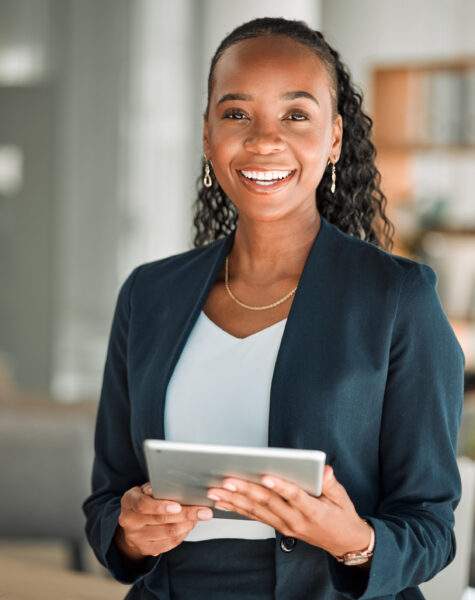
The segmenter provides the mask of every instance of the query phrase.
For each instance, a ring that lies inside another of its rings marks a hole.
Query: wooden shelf
[[[462,236],[475,236],[475,228],[466,228],[444,227],[432,227],[426,231],[429,232],[441,233],[445,235]]]
[[[404,152],[402,153],[423,151],[428,152],[441,152],[460,153],[475,152],[475,144],[446,144],[400,143],[398,144],[376,139],[376,144],[378,152]]]
[[[416,61],[400,64],[388,64],[373,68],[373,108],[374,138],[377,151],[377,164],[382,176],[383,191],[388,199],[388,207],[391,212],[391,203],[399,204],[397,198],[403,202],[413,196],[413,182],[411,178],[411,162],[415,155],[437,153],[455,154],[454,160],[464,157],[475,157],[475,56],[464,56],[454,60]],[[452,110],[445,110],[453,97],[457,101]]]
[[[406,152],[437,150],[461,152],[475,151],[475,57],[467,57],[453,61],[440,61],[378,67],[373,70],[374,110],[374,128],[376,145],[379,151],[408,151]]]
[[[388,62],[379,65],[375,71],[393,72],[400,71],[405,71],[409,70],[414,71],[429,71],[452,70],[467,70],[475,67],[475,57],[472,55],[467,55],[465,56],[461,56],[451,59],[443,58],[427,60],[417,60],[401,62]]]

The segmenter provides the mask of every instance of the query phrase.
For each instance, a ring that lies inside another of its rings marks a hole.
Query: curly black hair
[[[343,133],[341,153],[337,168],[337,184],[335,194],[331,193],[331,167],[327,167],[316,191],[317,208],[323,217],[347,234],[361,238],[379,247],[392,251],[394,227],[385,215],[387,200],[380,188],[381,176],[375,165],[376,150],[371,140],[372,119],[362,110],[362,94],[353,83],[348,68],[341,62],[338,52],[328,44],[321,33],[312,29],[302,21],[279,18],[258,18],[245,23],[232,31],[221,43],[211,61],[208,83],[208,103],[206,109],[208,113],[215,68],[219,59],[230,46],[247,39],[271,35],[284,35],[310,48],[325,65],[332,83],[333,116],[340,114],[343,122]],[[213,183],[209,189],[203,185],[203,174],[199,177],[197,184],[198,196],[194,204],[194,216],[193,223],[196,230],[194,241],[196,247],[214,241],[228,234],[236,228],[238,217],[237,209],[222,189],[213,173],[210,165]],[[207,161],[203,158],[202,173]]]

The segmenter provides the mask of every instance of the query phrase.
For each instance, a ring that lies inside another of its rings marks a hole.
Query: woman
[[[361,99],[337,53],[316,33],[300,22],[259,18],[238,28],[223,41],[211,63],[208,102],[204,118],[204,170],[195,219],[197,231],[194,250],[136,268],[121,289],[113,323],[97,424],[93,493],[85,503],[88,537],[98,557],[120,581],[134,583],[129,598],[284,599],[423,598],[416,586],[442,569],[454,557],[453,511],[461,494],[455,454],[462,399],[464,357],[437,298],[435,273],[428,267],[390,254],[377,246],[390,244],[391,227],[387,220],[370,138],[371,121],[361,110]],[[217,509],[232,510],[252,519],[246,523],[213,518],[209,509],[153,499],[147,479],[141,442],[148,437],[189,441],[322,449],[328,454],[322,497],[314,498],[292,483],[264,476],[261,486],[230,477],[208,492]]]

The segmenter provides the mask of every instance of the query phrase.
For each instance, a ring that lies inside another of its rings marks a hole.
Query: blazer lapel
[[[320,432],[319,421],[324,420],[325,404],[332,392],[326,388],[325,382],[328,377],[329,362],[333,359],[329,342],[335,333],[333,316],[337,317],[336,299],[343,291],[344,285],[334,273],[336,245],[334,241],[333,226],[322,217],[320,229],[307,258],[289,314],[276,361],[271,388],[268,446],[325,449],[325,427]],[[315,395],[319,389],[319,398]]]
[[[194,260],[185,261],[170,273],[170,280],[162,282],[163,286],[168,288],[169,305],[166,310],[160,309],[160,347],[156,361],[160,375],[157,379],[158,384],[157,397],[150,425],[149,436],[164,439],[165,435],[164,426],[164,413],[166,394],[168,384],[180,355],[202,308],[232,246],[235,233],[234,230],[231,234],[219,240],[212,246],[203,249],[203,254],[197,254]]]

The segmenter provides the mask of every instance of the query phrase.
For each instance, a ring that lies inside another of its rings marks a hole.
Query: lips
[[[292,179],[295,173],[295,170],[283,169],[269,169],[263,170],[247,169],[237,170],[240,179],[246,186],[247,188],[259,193],[267,193],[276,191],[286,186],[288,182]]]

